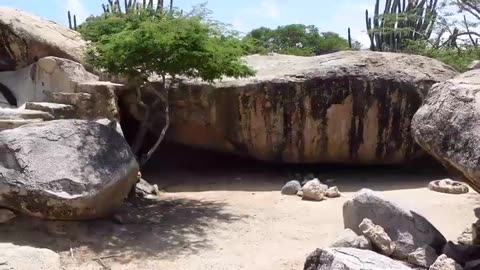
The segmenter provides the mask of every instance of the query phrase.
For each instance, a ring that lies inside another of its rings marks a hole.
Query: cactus
[[[67,13],[68,18],[69,28],[72,30],[77,30],[77,26],[76,15],[73,15],[73,25],[72,22],[72,18],[71,13],[69,10]]]
[[[437,6],[438,0],[409,0],[394,0],[385,0],[385,7],[382,15],[380,12],[380,0],[376,0],[374,14],[373,18],[369,16],[368,10],[366,10],[366,25],[371,44],[370,49],[374,51],[398,51],[402,50],[404,40],[410,40],[429,39],[432,33],[434,24],[437,16]]]
[[[349,48],[352,49],[352,43],[351,34],[351,30],[349,26],[348,31],[348,40]]]

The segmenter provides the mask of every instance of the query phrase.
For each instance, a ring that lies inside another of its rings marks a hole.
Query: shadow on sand
[[[93,251],[98,256],[111,256],[115,261],[120,263],[154,256],[158,258],[170,258],[182,255],[194,254],[201,250],[210,247],[209,240],[206,236],[206,230],[213,224],[226,224],[240,220],[246,217],[233,215],[224,210],[225,204],[218,202],[168,198],[159,198],[159,200],[137,200],[134,205],[127,206],[119,212],[128,212],[127,224],[119,224],[109,220],[100,220],[85,222],[60,222],[46,221],[25,217],[19,217],[12,223],[0,226],[0,241],[51,249],[58,252],[68,251],[73,248],[77,255],[77,259],[82,259],[82,249]]]
[[[416,160],[408,164],[398,165],[370,166],[335,165],[312,165],[274,164],[196,149],[170,143],[165,143],[144,169],[142,174],[150,183],[158,185],[160,189],[170,192],[226,191],[279,191],[286,182],[294,179],[299,180],[297,174],[305,175],[312,173],[321,180],[334,179],[329,185],[337,185],[341,191],[348,192],[358,191],[362,188],[374,188],[379,191],[405,189],[425,188],[430,181],[448,177],[447,172],[435,161],[428,159]]]

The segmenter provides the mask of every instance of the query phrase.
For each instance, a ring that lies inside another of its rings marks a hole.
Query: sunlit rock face
[[[314,57],[302,57],[281,55],[249,56],[244,60],[258,72],[255,77],[240,79],[226,78],[211,85],[195,81],[186,82],[170,93],[171,125],[167,136],[168,140],[196,147],[248,156],[261,160],[290,163],[338,163],[373,164],[400,163],[417,156],[422,152],[410,135],[410,121],[421,104],[425,95],[433,84],[451,78],[457,74],[454,70],[438,61],[420,56],[388,53],[348,51]],[[125,102],[130,104],[130,113],[140,119],[142,115],[134,104],[135,97],[124,97]],[[158,110],[158,123],[152,123],[152,129],[159,133],[163,127],[161,123],[163,110]]]

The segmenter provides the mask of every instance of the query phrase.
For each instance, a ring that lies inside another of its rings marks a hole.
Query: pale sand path
[[[283,172],[268,170],[251,169],[241,172],[216,169],[209,172],[172,170],[160,174],[146,175],[146,179],[157,183],[168,191],[157,202],[145,206],[133,214],[140,215],[140,224],[118,225],[109,220],[83,223],[48,223],[19,217],[14,224],[0,226],[0,241],[50,248],[60,253],[65,269],[89,270],[104,269],[94,258],[113,254],[118,256],[102,259],[103,264],[115,270],[155,269],[164,270],[235,270],[239,269],[254,270],[274,269],[279,270],[302,269],[306,256],[317,247],[327,246],[343,228],[342,213],[342,204],[363,186],[381,191],[385,196],[422,214],[434,224],[448,239],[455,240],[467,225],[475,221],[474,209],[480,207],[480,196],[475,193],[460,195],[450,195],[433,192],[426,188],[429,181],[440,178],[445,175],[421,172],[417,173],[405,173],[398,169],[339,169],[326,172],[324,176],[335,177],[335,183],[344,194],[341,198],[318,202],[303,201],[297,196],[282,196],[279,191],[286,178]],[[154,224],[144,224],[151,220]]]

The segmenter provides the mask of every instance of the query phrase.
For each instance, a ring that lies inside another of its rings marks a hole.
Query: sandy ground
[[[65,269],[159,269],[163,270],[188,269],[202,270],[213,269],[231,270],[244,269],[252,270],[274,269],[279,270],[302,269],[306,256],[316,248],[328,245],[343,228],[342,206],[355,192],[364,187],[380,191],[387,197],[426,216],[448,239],[455,240],[465,227],[476,220],[474,209],[480,207],[480,196],[475,193],[460,195],[450,195],[432,192],[425,188],[428,182],[445,176],[437,173],[403,173],[391,170],[337,169],[320,177],[334,177],[334,183],[343,193],[343,197],[320,202],[303,201],[295,196],[282,196],[279,191],[286,178],[281,171],[249,169],[240,172],[194,171],[155,173],[146,177],[166,191],[157,201],[141,202],[131,210],[131,224],[118,224],[108,220],[81,223],[73,222],[48,222],[18,217],[14,224],[0,226],[0,237],[1,241],[49,248],[60,253]]]

